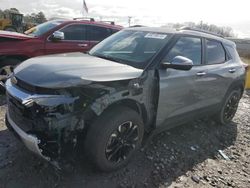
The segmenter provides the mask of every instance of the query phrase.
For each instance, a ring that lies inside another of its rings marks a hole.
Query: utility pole
[[[200,24],[200,29],[203,29],[203,21],[201,19]]]
[[[129,16],[128,17],[128,24],[130,28],[131,22],[131,18],[133,17]]]

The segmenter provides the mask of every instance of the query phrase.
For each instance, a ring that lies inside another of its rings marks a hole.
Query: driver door
[[[66,53],[69,52],[85,52],[89,50],[90,49],[89,45],[89,41],[86,38],[86,26],[82,24],[73,24],[66,26],[63,28],[59,30],[64,33],[64,40],[56,41],[50,40],[49,38],[46,42],[46,44],[45,48],[46,54]]]
[[[192,60],[194,65],[191,70],[186,71],[180,70],[170,69],[172,68],[164,69],[159,69],[159,80],[160,87],[158,108],[157,115],[157,126],[161,125],[165,126],[169,126],[169,124],[173,124],[179,121],[182,121],[189,117],[189,118],[193,115],[197,115],[193,112],[201,108],[200,102],[202,98],[202,93],[200,89],[204,81],[202,79],[202,72],[205,71],[202,65],[202,39],[198,37],[184,36],[179,38],[175,44],[164,58],[162,62],[168,62],[170,63],[173,58],[177,56],[183,56],[188,58]]]

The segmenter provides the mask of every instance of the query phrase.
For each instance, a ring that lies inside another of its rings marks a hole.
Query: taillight
[[[249,64],[243,63],[242,62],[242,66],[245,68],[246,72],[249,70]]]
[[[242,66],[245,68],[246,72],[249,70],[250,70],[250,68],[249,64],[241,62]]]

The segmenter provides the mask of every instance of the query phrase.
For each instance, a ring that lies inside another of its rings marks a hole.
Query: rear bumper
[[[9,113],[7,110],[6,117],[6,123],[10,129],[14,131],[24,144],[28,149],[42,158],[48,161],[50,161],[50,158],[42,154],[42,149],[39,148],[39,144],[41,141],[34,135],[28,134],[21,129],[16,125],[14,121],[12,121],[9,115]]]

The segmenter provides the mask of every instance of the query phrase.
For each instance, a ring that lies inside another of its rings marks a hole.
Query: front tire
[[[239,90],[234,90],[230,92],[225,99],[223,105],[221,109],[216,116],[216,121],[221,124],[224,125],[225,125],[231,122],[235,115],[237,111],[238,106],[241,96],[241,91]]]
[[[85,142],[85,152],[93,163],[99,170],[104,171],[109,171],[116,170],[127,164],[131,158],[136,152],[140,148],[143,137],[144,131],[143,123],[138,113],[131,109],[126,107],[120,107],[107,110],[99,117],[96,120],[90,127],[87,134]]]

